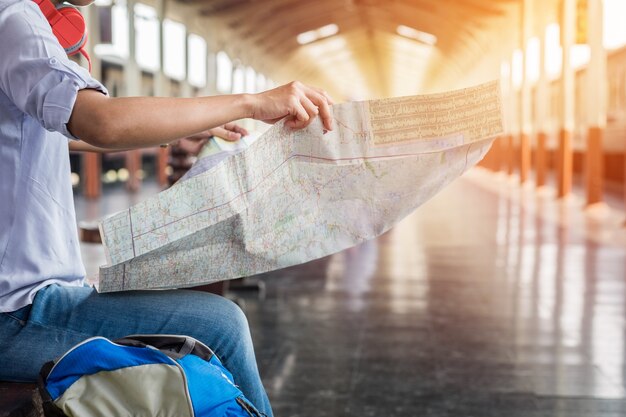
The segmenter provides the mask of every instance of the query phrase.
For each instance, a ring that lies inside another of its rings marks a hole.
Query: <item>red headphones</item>
[[[91,61],[89,56],[84,49],[87,39],[87,31],[85,22],[81,13],[74,7],[66,4],[62,4],[55,7],[50,0],[33,0],[37,4],[48,21],[54,34],[65,51],[69,56],[81,53],[87,60],[89,64],[89,69],[91,72]]]

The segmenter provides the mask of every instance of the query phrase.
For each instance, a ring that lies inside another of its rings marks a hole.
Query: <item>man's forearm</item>
[[[69,150],[72,152],[85,152],[106,153],[117,152],[138,149],[137,147],[130,148],[116,149],[110,149],[98,147],[89,144],[81,140],[75,141],[77,140],[69,141]]]
[[[251,116],[251,95],[237,95],[191,98],[132,97],[124,98],[109,98],[94,90],[80,90],[68,126],[72,134],[89,144],[102,149],[128,149],[148,147],[166,143],[182,137],[189,136],[234,120]]]

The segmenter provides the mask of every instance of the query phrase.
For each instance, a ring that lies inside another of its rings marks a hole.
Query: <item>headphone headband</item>
[[[50,0],[33,0],[34,2],[38,4],[39,7],[48,21],[50,21],[54,16],[56,12],[56,8],[52,3]]]
[[[89,65],[89,69],[91,72],[91,61],[84,48],[87,41],[87,34],[86,25],[83,16],[75,7],[66,4],[54,5],[51,0],[32,0],[37,4],[49,23],[55,36],[68,55],[72,55],[80,53],[87,58]]]

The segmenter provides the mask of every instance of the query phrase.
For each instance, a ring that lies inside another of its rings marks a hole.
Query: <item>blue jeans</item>
[[[52,285],[38,291],[32,305],[10,313],[0,313],[0,380],[35,382],[42,364],[57,358],[78,342],[97,335],[113,339],[132,334],[177,334],[191,336],[201,341],[214,351],[233,375],[235,382],[250,401],[263,413],[272,416],[271,407],[260,378],[246,317],[238,306],[225,298],[204,292],[180,290],[158,291],[141,291],[100,294],[88,287],[75,287]]]

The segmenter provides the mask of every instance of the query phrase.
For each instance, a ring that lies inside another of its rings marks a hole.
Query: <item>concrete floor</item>
[[[476,169],[441,192],[385,235],[365,244],[313,262],[259,276],[266,286],[265,294],[230,293],[244,302],[255,342],[260,370],[277,416],[520,416],[581,417],[626,415],[626,331],[626,232],[624,211],[601,205],[586,210],[577,196],[558,202],[550,188],[520,187],[513,179]],[[96,203],[77,199],[78,218],[91,220],[129,205],[157,189],[149,183],[138,196],[114,189]],[[84,259],[89,274],[93,276],[104,259],[99,246],[84,245]]]

